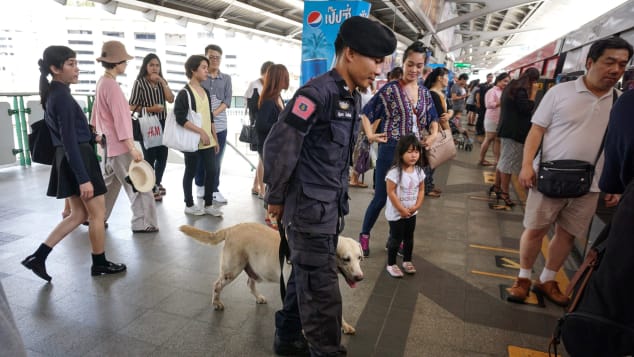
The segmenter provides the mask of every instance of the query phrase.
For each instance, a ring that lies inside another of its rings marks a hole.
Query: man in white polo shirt
[[[526,139],[519,181],[529,192],[524,215],[524,229],[520,242],[520,272],[513,285],[508,291],[510,301],[523,301],[527,298],[531,284],[531,271],[542,245],[543,238],[555,222],[555,234],[550,242],[545,266],[539,278],[533,285],[533,290],[559,305],[566,306],[570,298],[562,294],[555,279],[556,272],[562,267],[572,248],[574,237],[585,237],[599,198],[598,178],[604,165],[602,155],[597,164],[590,192],[578,198],[553,198],[545,196],[536,189],[536,174],[539,157],[535,158],[542,142],[542,161],[559,160],[581,160],[594,163],[599,152],[616,92],[612,89],[624,72],[633,52],[631,45],[621,38],[614,37],[593,42],[586,60],[587,74],[574,81],[559,84],[547,92],[532,118],[532,126]]]

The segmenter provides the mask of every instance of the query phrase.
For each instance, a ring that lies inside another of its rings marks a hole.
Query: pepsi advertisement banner
[[[334,64],[335,54],[334,43],[340,26],[343,21],[352,16],[361,16],[368,17],[370,10],[370,4],[363,1],[304,1],[304,13],[302,39],[302,63],[300,83],[302,85],[313,78],[328,71]]]

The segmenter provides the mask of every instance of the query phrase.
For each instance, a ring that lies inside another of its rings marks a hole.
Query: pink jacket
[[[98,132],[106,135],[107,151],[108,157],[114,157],[128,152],[129,150],[124,140],[133,139],[131,116],[128,103],[119,85],[114,79],[106,77],[101,77],[96,86],[96,96],[93,106],[92,117]]]
[[[497,123],[499,122],[501,108],[500,107],[502,91],[499,86],[494,86],[485,94],[485,105],[487,109],[485,114],[485,118],[493,121]]]

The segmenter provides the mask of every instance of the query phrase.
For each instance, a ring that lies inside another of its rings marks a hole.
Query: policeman
[[[355,89],[369,87],[379,72],[385,56],[393,53],[396,46],[395,34],[379,23],[357,15],[342,23],[335,43],[336,61],[334,69],[308,82],[295,93],[269,134],[264,146],[264,181],[268,185],[265,200],[270,214],[281,220],[288,237],[293,268],[287,284],[287,292],[282,309],[276,313],[276,330],[274,350],[279,355],[310,354],[314,356],[337,356],[340,351],[342,309],[335,258],[338,235],[343,229],[343,218],[348,212],[348,171],[351,154],[360,123],[360,93]]]

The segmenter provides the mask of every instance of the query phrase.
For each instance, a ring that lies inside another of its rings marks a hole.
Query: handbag
[[[139,124],[141,132],[143,139],[143,146],[147,149],[163,145],[162,143],[163,131],[161,124],[157,116],[146,112],[145,108],[143,108],[141,117],[137,121]]]
[[[594,174],[595,165],[582,160],[555,160],[542,162],[540,158],[537,180],[537,190],[546,196],[553,198],[573,198],[583,196],[589,192]]]
[[[44,119],[43,119],[36,122],[31,125],[31,132],[28,136],[28,142],[32,161],[38,163],[48,165],[52,165],[55,157],[55,148],[52,143],[50,130]]]
[[[194,152],[198,150],[201,135],[178,124],[175,117],[174,111],[172,110],[167,117],[163,137],[163,145],[167,146],[170,148],[184,152]],[[185,88],[184,90],[187,94],[189,105],[189,111],[187,117],[188,120],[198,127],[202,127],[202,118],[200,114],[193,111],[192,109],[192,101],[189,93]]]
[[[450,129],[445,130],[439,130],[435,140],[431,145],[431,147],[426,150],[425,153],[429,166],[433,169],[448,161],[456,157],[457,152]]]
[[[537,178],[537,190],[547,197],[556,198],[573,198],[580,197],[588,193],[590,190],[594,174],[595,167],[603,150],[607,128],[606,127],[600,147],[595,159],[594,164],[584,161],[578,160],[560,160],[542,161],[542,155],[540,155]],[[616,90],[613,90],[613,105],[618,97]]]
[[[133,137],[134,141],[142,142],[143,138],[143,136],[141,130],[140,124],[137,117],[135,115],[140,107],[141,107],[141,105],[137,105],[133,112],[132,111],[131,117],[133,132]]]
[[[239,137],[239,141],[244,142],[244,143],[255,144],[257,140],[257,136],[256,132],[255,125],[249,125],[245,124],[244,126],[243,124]]]

